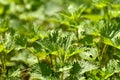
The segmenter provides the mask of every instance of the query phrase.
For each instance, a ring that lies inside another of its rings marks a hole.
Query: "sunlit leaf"
[[[39,52],[41,53],[37,53],[36,55],[40,60],[45,59],[46,59],[46,58],[48,54],[45,52]]]
[[[89,71],[99,68],[95,65],[84,61],[80,63],[81,65],[81,70],[80,74],[82,74]]]

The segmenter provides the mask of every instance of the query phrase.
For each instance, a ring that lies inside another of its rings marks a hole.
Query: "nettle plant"
[[[58,17],[58,21],[60,24],[60,28],[61,26],[63,30],[67,31],[74,32],[75,36],[76,36],[75,38],[76,44],[80,47],[87,49],[82,52],[80,52],[80,57],[84,60],[90,61],[91,63],[91,59],[92,57],[92,61],[96,63],[97,67],[97,69],[93,70],[89,70],[91,71],[87,73],[86,72],[84,77],[87,79],[93,79],[97,80],[106,79],[119,79],[119,54],[118,56],[119,50],[119,44],[120,46],[119,39],[120,30],[119,28],[120,24],[119,23],[119,16],[115,17],[115,18],[111,15],[111,11],[108,8],[112,7],[109,4],[107,7],[107,5],[103,7],[103,9],[105,13],[102,17],[103,17],[102,19],[94,21],[90,20],[89,16],[88,18],[83,16],[82,13],[85,10],[82,5],[81,7],[76,10],[70,13],[68,12],[60,14],[62,18]],[[111,66],[109,69],[108,65]],[[92,51],[91,52],[91,53],[88,52]],[[115,60],[115,64],[114,62]],[[87,57],[88,56],[90,57]]]
[[[120,76],[119,72],[120,68],[120,61],[119,63],[120,57],[119,53],[120,51],[120,46],[119,37],[120,31],[119,26],[120,26],[119,22],[120,18],[119,17],[113,18],[109,18],[109,14],[104,15],[108,17],[106,17],[102,19],[95,22],[86,18],[85,20],[81,17],[84,10],[82,5],[78,9],[72,12],[62,13],[56,19],[57,26],[56,30],[48,30],[43,31],[40,26],[32,25],[30,23],[26,25],[18,27],[14,26],[10,23],[12,22],[7,19],[3,20],[0,21],[0,79],[3,80],[57,80],[109,80],[115,80],[113,79],[119,80]],[[61,28],[62,25],[62,30]]]
[[[23,26],[20,28],[16,29],[13,27],[11,27],[9,20],[1,20],[1,26],[0,28],[1,32],[1,36],[0,55],[1,55],[0,66],[1,73],[0,78],[6,80],[17,79],[15,80],[23,79],[21,80],[36,79],[59,79],[63,80],[64,79],[76,79],[83,78],[82,75],[86,72],[97,68],[93,63],[86,61],[85,61],[81,58],[84,57],[84,51],[88,49],[91,51],[90,48],[81,47],[76,44],[77,41],[76,40],[74,36],[75,34],[72,32],[63,32],[59,30],[60,31],[46,31],[45,35],[40,29],[39,31],[39,27],[34,26],[30,26],[30,28],[25,27],[27,26]],[[89,66],[91,66],[90,70],[86,68]],[[92,47],[92,51],[95,51],[94,47],[93,49]],[[80,53],[83,53],[81,56]],[[76,69],[77,67],[77,71]]]

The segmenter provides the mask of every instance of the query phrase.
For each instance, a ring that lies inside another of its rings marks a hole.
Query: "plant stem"
[[[60,75],[60,80],[63,80],[63,72],[61,72]]]
[[[6,56],[5,52],[2,51],[1,55],[2,54],[1,62],[2,64],[2,74],[5,74],[6,72]]]
[[[101,54],[102,57],[103,55],[107,50],[108,45],[106,44],[105,44]]]

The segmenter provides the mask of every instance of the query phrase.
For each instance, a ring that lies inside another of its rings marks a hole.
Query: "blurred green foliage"
[[[55,27],[59,25],[60,24],[56,23],[56,17],[57,17],[61,20],[62,18],[62,21],[64,17],[67,18],[67,16],[59,16],[59,13],[64,12],[66,14],[72,15],[72,14],[76,13],[76,11],[83,11],[80,14],[76,15],[80,20],[83,19],[88,19],[92,20],[97,21],[100,19],[104,18],[107,13],[108,13],[110,18],[113,18],[119,16],[120,10],[120,4],[119,6],[120,1],[118,0],[56,0],[58,1],[54,0],[33,0],[0,0],[0,16],[4,18],[4,17],[8,17],[10,18],[12,23],[18,26],[23,25],[24,25],[28,22],[32,22],[37,23],[37,24],[42,26],[43,29],[50,29]],[[74,20],[74,17],[73,19],[71,15],[71,19]],[[67,25],[67,23],[65,22],[66,24],[64,25]]]

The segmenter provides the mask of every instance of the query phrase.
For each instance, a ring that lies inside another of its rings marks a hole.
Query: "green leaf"
[[[71,68],[73,67],[70,65],[66,66],[65,66],[61,68],[57,71],[62,72],[72,69]]]
[[[44,51],[36,54],[37,58],[39,58],[41,60],[46,59],[46,58],[48,54]]]
[[[66,58],[67,59],[68,59],[73,56],[78,55],[85,50],[77,50],[72,53],[69,53]]]
[[[73,66],[71,70],[70,69],[70,73],[74,75],[74,74],[78,74],[80,72],[81,68],[80,64],[77,62],[76,62],[71,66]]]
[[[16,34],[14,38],[15,44],[20,46],[25,47],[27,43],[27,40],[25,36],[24,35]]]
[[[50,65],[46,64],[48,63],[41,62],[40,64],[39,62],[39,65],[42,75],[46,77],[51,75],[52,73],[52,69],[51,71]]]
[[[87,60],[95,60],[98,56],[98,52],[96,48],[85,48],[87,49],[83,51],[85,52],[81,52],[80,55],[81,58]]]
[[[120,62],[118,60],[112,59],[111,59],[107,65],[105,73],[106,73],[106,75],[104,79],[107,79],[112,76],[116,74],[114,73],[119,73],[120,71]]]
[[[82,74],[86,72],[94,70],[98,68],[99,67],[95,65],[86,61],[81,61],[80,66],[81,64],[81,70],[80,74]]]
[[[114,46],[114,45],[110,38],[103,37],[103,42],[108,45]]]

